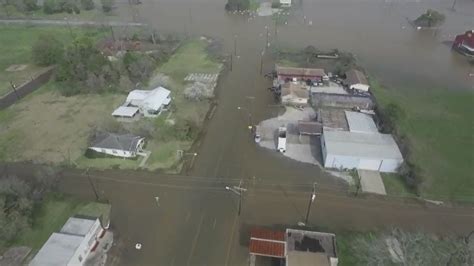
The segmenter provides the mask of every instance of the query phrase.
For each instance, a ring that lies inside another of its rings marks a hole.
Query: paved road
[[[223,188],[239,184],[239,179],[217,180],[213,178],[161,175],[143,172],[138,172],[134,175],[120,171],[90,172],[91,179],[101,198],[109,200],[112,205],[112,228],[116,230],[119,241],[112,254],[120,254],[121,260],[116,264],[127,265],[148,265],[152,262],[156,265],[247,265],[247,254],[248,228],[257,225],[283,228],[287,225],[294,226],[304,218],[310,193],[310,184],[281,183],[273,184],[263,181],[245,180],[243,186],[249,189],[243,195],[241,216],[238,215],[239,196]],[[354,198],[332,188],[319,188],[316,201],[312,208],[309,225],[336,230],[371,230],[396,226],[411,230],[421,229],[430,232],[463,234],[472,230],[474,222],[474,209],[470,207],[447,207],[422,204],[414,201],[386,200],[377,197],[361,198]],[[89,200],[94,200],[94,194],[86,175],[78,171],[63,172],[63,180],[61,190]],[[138,242],[143,244],[143,250],[135,250],[134,245]]]

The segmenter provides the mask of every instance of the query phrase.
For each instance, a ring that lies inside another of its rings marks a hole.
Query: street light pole
[[[234,35],[234,55],[237,56],[237,35]]]
[[[313,186],[312,193],[311,193],[309,201],[306,215],[304,224],[307,225],[309,217],[312,204],[314,201],[316,197],[316,183],[314,183]]]
[[[99,196],[96,189],[94,184],[90,176],[89,171],[89,167],[86,171],[86,174],[89,182],[95,195],[97,201],[99,200]]]

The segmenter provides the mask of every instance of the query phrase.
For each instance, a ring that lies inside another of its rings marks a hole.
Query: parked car
[[[282,126],[283,127],[279,127],[278,138],[278,145],[277,150],[282,153],[286,152],[286,127]]]

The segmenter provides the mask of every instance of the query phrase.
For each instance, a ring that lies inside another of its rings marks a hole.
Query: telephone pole
[[[232,187],[226,186],[225,189],[234,193],[238,195],[239,197],[238,213],[239,217],[241,213],[242,203],[243,192],[246,192],[247,190],[247,189],[242,187],[243,183],[242,179],[241,179],[238,186],[234,186]]]
[[[87,168],[86,173],[86,175],[93,191],[97,201],[99,200],[99,196],[96,189],[94,184],[90,176],[89,172],[89,168]]]
[[[306,215],[304,224],[307,225],[309,217],[312,204],[314,201],[316,197],[316,183],[313,183],[313,187],[312,192],[310,196],[308,206]]]

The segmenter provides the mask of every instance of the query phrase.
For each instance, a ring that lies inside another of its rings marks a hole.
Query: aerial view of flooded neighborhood
[[[0,227],[0,266],[21,265],[44,266],[81,265],[247,266],[474,265],[474,61],[474,0],[41,0],[0,0]]]

